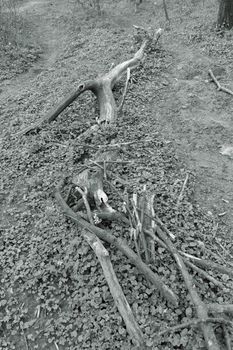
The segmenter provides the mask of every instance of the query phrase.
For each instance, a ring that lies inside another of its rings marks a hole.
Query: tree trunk
[[[220,0],[218,16],[218,26],[224,27],[230,29],[233,27],[233,0]]]

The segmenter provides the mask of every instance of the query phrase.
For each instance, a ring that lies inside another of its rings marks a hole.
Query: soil
[[[24,349],[29,346],[34,349],[131,349],[132,345],[112,301],[95,258],[69,221],[60,213],[53,196],[54,185],[65,175],[73,175],[91,151],[75,143],[75,137],[94,123],[97,112],[94,99],[90,94],[82,96],[53,123],[44,127],[39,133],[17,136],[18,132],[43,116],[83,81],[100,75],[110,69],[112,62],[117,63],[125,60],[135,52],[133,25],[165,28],[157,51],[148,53],[144,62],[133,74],[125,103],[123,117],[118,121],[116,129],[98,134],[89,142],[94,146],[104,143],[116,133],[118,142],[138,140],[138,144],[126,150],[126,159],[142,162],[131,168],[117,166],[116,170],[129,184],[129,191],[142,190],[144,184],[157,195],[158,212],[171,230],[180,232],[180,237],[194,236],[194,241],[202,241],[230,262],[232,250],[233,208],[233,153],[221,154],[222,147],[232,146],[233,119],[232,114],[233,96],[217,90],[207,73],[211,68],[221,84],[233,90],[233,32],[225,34],[216,31],[214,26],[217,8],[211,0],[193,6],[193,2],[167,1],[171,24],[165,24],[162,3],[144,2],[135,14],[131,1],[105,1],[102,17],[98,18],[93,9],[85,10],[75,1],[49,0],[21,2],[18,9],[20,15],[32,24],[32,34],[36,44],[44,49],[38,59],[27,72],[5,79],[0,86],[1,177],[0,200],[1,241],[4,247],[1,251],[1,295],[0,314],[4,320],[2,349]],[[202,349],[203,341],[197,332],[188,330],[180,337],[172,335],[156,344],[152,335],[162,326],[184,322],[190,315],[188,300],[179,310],[171,311],[142,281],[133,268],[126,264],[125,270],[120,263],[122,258],[116,257],[116,269],[140,325],[148,338],[148,346],[154,349]],[[183,204],[180,209],[184,224],[173,223],[175,205],[187,173],[189,177]],[[210,300],[232,302],[230,294],[212,290],[207,295]],[[120,82],[115,92],[119,99],[124,82]],[[169,272],[175,271],[168,257]],[[159,300],[159,310],[152,307]],[[153,140],[147,146],[143,139]],[[206,289],[202,289],[202,296],[206,295]],[[180,291],[178,284],[174,289]],[[142,309],[149,310],[146,315]],[[119,227],[111,226],[117,231]]]

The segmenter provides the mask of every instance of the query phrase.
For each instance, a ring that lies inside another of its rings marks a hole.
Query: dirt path
[[[70,11],[69,7],[64,5],[64,2],[60,1],[46,0],[31,0],[18,7],[18,13],[32,24],[32,28],[31,28],[35,42],[41,46],[43,51],[39,59],[28,72],[17,76],[17,77],[9,80],[5,80],[1,85],[2,92],[0,95],[0,103],[10,98],[16,97],[23,94],[24,89],[26,90],[34,83],[37,78],[37,75],[43,72],[53,69],[59,56],[63,51],[66,44],[66,39],[68,34],[64,29],[64,25],[60,24],[59,22],[63,15]]]
[[[174,58],[174,62],[169,69],[168,76],[170,88],[166,91],[165,95],[164,102],[159,102],[161,113],[158,122],[162,127],[163,133],[173,140],[176,145],[175,147],[180,156],[187,164],[189,169],[196,174],[197,180],[195,198],[198,203],[222,222],[227,224],[231,229],[233,226],[233,180],[232,176],[233,172],[233,158],[228,156],[223,156],[220,152],[222,146],[231,144],[232,140],[233,128],[231,113],[232,97],[216,90],[216,86],[209,81],[208,70],[212,67],[216,75],[220,78],[226,73],[224,69],[210,58],[206,56],[195,48],[184,46],[168,37],[166,47],[172,54]],[[228,75],[229,82],[233,77]]]

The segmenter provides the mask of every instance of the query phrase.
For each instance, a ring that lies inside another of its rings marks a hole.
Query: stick
[[[212,269],[222,273],[230,276],[233,277],[233,270],[224,266],[222,266],[218,264],[211,261],[201,259],[189,254],[182,252],[179,253],[184,256],[193,262],[197,265],[201,267]]]
[[[145,215],[158,224],[161,228],[170,238],[170,239],[174,241],[175,239],[175,235],[172,233],[170,231],[157,215],[155,214],[152,216],[147,213],[145,213]],[[137,208],[140,212],[141,210],[142,209],[137,207]]]
[[[99,238],[94,234],[86,229],[82,229],[82,234],[97,256],[103,270],[104,275],[107,282],[115,303],[125,323],[127,330],[133,341],[135,341],[139,346],[143,347],[144,345],[143,335],[133,315],[132,311],[130,307],[119,283],[112,265],[108,251],[104,247]]]
[[[163,6],[165,14],[166,19],[169,23],[170,21],[167,9],[166,0],[163,0]]]
[[[100,116],[98,120],[98,124],[103,123],[111,123],[115,121],[117,113],[117,109],[115,99],[112,90],[117,81],[121,78],[122,74],[129,69],[134,69],[140,63],[143,58],[145,50],[149,43],[148,39],[143,42],[143,43],[138,51],[134,54],[133,58],[123,62],[114,67],[105,75],[100,78],[97,78],[93,80],[89,80],[85,82],[80,84],[77,90],[67,97],[61,102],[59,102],[55,109],[51,111],[43,118],[37,122],[30,126],[17,133],[16,135],[26,134],[30,131],[37,129],[45,122],[49,123],[57,118],[59,114],[73,102],[79,96],[84,92],[88,90],[92,91],[96,96],[99,105],[100,111]],[[162,33],[162,29],[159,29],[155,35],[154,42],[157,42]]]
[[[124,91],[122,97],[121,103],[120,104],[118,108],[118,113],[121,114],[122,112],[123,106],[124,104],[127,91],[130,78],[130,68],[127,68],[127,75]]]
[[[178,331],[178,330],[192,326],[196,326],[203,322],[208,323],[206,322],[217,323],[221,323],[224,325],[228,324],[232,326],[232,322],[224,319],[222,318],[208,318],[204,321],[199,319],[193,319],[190,321],[188,321],[179,325],[177,325],[173,327],[168,328],[158,333],[160,334],[157,335],[161,336],[167,333],[173,333]]]
[[[137,345],[142,346],[144,345],[143,335],[134,317],[130,307],[119,283],[112,265],[108,252],[103,245],[100,240],[96,235],[91,232],[87,231],[86,229],[82,229],[82,234],[97,256],[103,270],[104,275],[116,305],[126,325],[127,331],[134,341],[136,341]],[[91,224],[94,225],[92,215],[89,204],[87,198],[87,189],[85,194],[77,185],[76,188],[81,195],[87,211],[88,218]]]
[[[227,350],[231,350],[232,349],[231,346],[231,341],[228,330],[226,326],[227,325],[224,325],[222,326],[225,338],[225,339]]]
[[[26,347],[26,350],[30,350],[28,343],[27,338],[25,334],[24,329],[21,327],[23,334]]]
[[[89,221],[93,226],[94,224],[94,223],[90,207],[89,203],[87,199],[87,189],[85,194],[84,190],[83,192],[80,187],[76,186],[75,189],[81,194],[84,204],[86,208]]]
[[[226,287],[220,282],[218,280],[211,276],[205,271],[193,264],[185,258],[183,256],[183,259],[184,263],[198,273],[203,277],[211,282],[217,286],[223,289]],[[170,250],[169,249],[165,243],[159,238],[151,233],[152,232],[148,230],[144,230],[144,231],[147,235],[151,237],[151,239],[155,241],[161,245],[164,248],[168,250]],[[181,254],[180,250],[179,253]]]
[[[178,301],[176,296],[170,288],[163,283],[158,275],[151,270],[146,264],[141,261],[138,257],[128,246],[125,241],[119,238],[114,237],[111,233],[104,230],[98,227],[92,225],[81,218],[81,216],[73,212],[70,208],[65,202],[60,193],[58,188],[55,193],[55,197],[58,203],[61,207],[65,215],[69,217],[76,223],[77,223],[89,231],[97,235],[97,237],[113,245],[118,249],[125,255],[127,256],[131,263],[135,265],[138,269],[152,284],[156,286],[157,290],[162,294],[167,301],[176,306],[178,305]]]
[[[161,229],[157,228],[157,232],[159,236],[166,244],[174,258],[180,271],[182,275],[187,289],[191,297],[191,299],[194,305],[196,310],[197,318],[201,321],[200,324],[204,337],[206,345],[208,350],[219,350],[220,348],[217,341],[214,331],[213,327],[209,324],[205,323],[208,318],[208,311],[207,307],[201,299],[198,294],[196,290],[193,286],[192,278],[187,269],[180,255],[175,247],[172,243],[170,239],[165,235]]]
[[[233,96],[233,91],[231,91],[231,90],[220,85],[219,81],[217,79],[214,75],[212,70],[210,68],[209,72],[208,72],[215,84],[216,84],[217,88],[218,91],[222,91],[229,94]]]
[[[223,304],[211,303],[213,304],[208,304],[207,306],[210,313],[226,313],[233,314],[233,304]]]
[[[189,175],[187,174],[184,181],[180,194],[177,201],[176,208],[177,210],[183,197],[184,191],[188,181]]]
[[[187,266],[188,266],[198,273],[205,279],[212,283],[218,287],[222,289],[226,288],[225,287],[223,284],[213,277],[211,276],[205,271],[195,265],[189,261],[187,259],[183,258],[184,261]]]
[[[70,95],[66,97],[62,101],[58,103],[54,110],[48,112],[45,116],[45,117],[28,127],[15,134],[18,135],[24,135],[33,130],[40,128],[44,122],[50,123],[51,122],[55,120],[61,112],[73,102],[79,96],[84,92],[88,90],[90,90],[94,92],[96,88],[96,82],[93,80],[89,80],[79,85],[77,90],[75,91]]]
[[[139,217],[137,209],[137,194],[134,194],[133,196],[132,203],[134,211],[133,212],[135,215],[136,221],[137,223],[135,229],[138,231],[139,235],[141,241],[145,256],[146,262],[147,264],[149,261],[149,257],[147,248],[147,244],[145,238],[144,233],[142,229],[142,223]],[[143,212],[143,207],[141,210],[141,214]],[[141,216],[141,218],[143,218],[142,215]]]

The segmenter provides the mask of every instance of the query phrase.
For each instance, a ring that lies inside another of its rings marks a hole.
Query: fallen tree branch
[[[94,251],[101,265],[104,275],[109,287],[112,296],[120,314],[125,322],[126,328],[133,341],[140,346],[144,346],[145,343],[143,339],[143,335],[135,319],[131,309],[119,283],[113,268],[108,251],[104,247],[100,240],[92,233],[86,229],[82,229],[82,234],[85,239]]]
[[[214,313],[226,313],[233,314],[233,304],[222,304],[212,303],[207,305],[209,312]]]
[[[218,91],[222,91],[229,94],[233,96],[233,91],[232,91],[229,89],[222,86],[221,85],[217,79],[214,75],[213,71],[210,68],[209,72],[208,72],[212,79],[215,84],[216,84],[217,88]]]
[[[79,85],[77,89],[70,95],[66,97],[60,102],[58,104],[55,108],[54,110],[50,111],[46,114],[44,118],[22,130],[15,134],[18,135],[23,135],[28,133],[33,130],[40,128],[44,122],[50,123],[55,120],[64,109],[65,109],[79,96],[86,91],[89,90],[93,92],[97,89],[97,85],[95,80],[89,80]]]
[[[203,333],[206,345],[209,350],[219,350],[220,348],[217,341],[213,328],[209,323],[205,323],[208,318],[208,309],[204,302],[202,301],[193,285],[192,277],[190,275],[180,255],[175,247],[170,240],[158,226],[157,231],[158,236],[163,240],[169,249],[175,260],[182,275],[185,282],[186,287],[190,295],[196,311],[197,317],[200,321],[200,326]]]
[[[220,282],[218,280],[211,276],[205,271],[195,265],[189,261],[184,257],[183,256],[183,260],[186,265],[199,274],[204,278],[208,280],[215,285],[223,289],[226,287]],[[167,250],[169,250],[169,249],[165,243],[153,233],[149,230],[144,230],[144,231],[149,237],[160,245]],[[181,254],[181,253],[179,250],[178,252]]]
[[[128,332],[132,339],[137,345],[141,347],[145,345],[142,332],[139,327],[134,317],[131,309],[120,285],[117,278],[110,259],[108,251],[105,248],[98,237],[93,233],[86,229],[82,229],[82,234],[85,239],[91,247],[95,253],[100,263],[106,280],[115,303],[125,323]],[[87,198],[87,189],[84,191],[76,185],[76,189],[81,195],[86,208],[89,222],[94,226],[94,223],[90,207]]]
[[[65,215],[72,219],[76,223],[80,225],[80,226],[97,235],[98,238],[109,243],[113,245],[118,249],[125,255],[126,255],[133,265],[135,265],[140,272],[144,275],[146,279],[150,281],[164,297],[167,301],[176,306],[179,304],[177,298],[171,289],[162,282],[159,276],[150,269],[143,261],[139,259],[137,255],[130,249],[125,241],[119,238],[114,237],[113,235],[98,227],[94,226],[89,223],[76,213],[66,204],[59,191],[58,188],[55,193],[55,197],[58,203],[62,209]]]
[[[203,268],[206,268],[218,271],[218,272],[229,275],[229,276],[233,277],[233,270],[224,266],[222,266],[218,264],[211,261],[205,260],[194,256],[183,252],[180,252],[180,254],[184,256],[193,262],[197,265]]]
[[[168,328],[158,333],[158,336],[161,336],[167,333],[173,333],[185,328],[187,328],[191,326],[196,326],[201,325],[199,324],[203,322],[207,323],[211,322],[212,323],[219,323],[225,325],[223,326],[228,325],[232,326],[232,322],[224,319],[225,318],[209,318],[211,317],[207,318],[204,321],[200,319],[193,319],[182,324],[171,327]]]
[[[95,94],[99,105],[100,113],[98,123],[112,123],[116,120],[117,110],[115,99],[112,90],[116,83],[127,70],[127,78],[128,80],[129,69],[133,69],[138,66],[144,55],[145,50],[149,44],[150,40],[146,39],[143,43],[138,51],[134,54],[133,58],[123,62],[112,68],[108,73],[101,77],[93,80],[90,80],[80,84],[77,90],[70,95],[57,105],[54,111],[48,113],[45,117],[40,120],[32,125],[24,129],[15,135],[21,135],[26,134],[31,131],[38,128],[45,122],[49,123],[57,118],[61,112],[73,102],[79,96],[84,92],[88,90]],[[161,35],[163,29],[158,29],[153,38],[153,42],[156,43]],[[127,89],[128,82],[126,86]]]
[[[186,259],[184,257],[183,259],[186,265],[190,267],[191,269],[195,271],[205,279],[207,280],[216,286],[222,289],[226,288],[225,287],[222,283],[215,278],[211,276],[205,271],[195,265]]]

